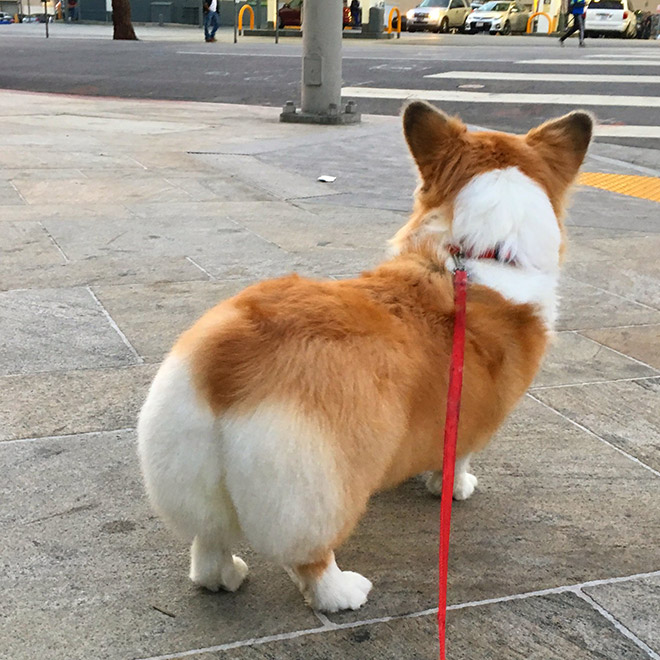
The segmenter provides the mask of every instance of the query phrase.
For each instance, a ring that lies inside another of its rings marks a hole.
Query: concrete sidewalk
[[[366,117],[362,125],[343,128],[281,125],[275,109],[231,105],[121,100],[0,92],[0,457],[0,657],[8,660],[178,658],[406,660],[436,658],[437,502],[416,479],[375,499],[367,517],[337,557],[341,567],[361,572],[375,583],[363,610],[324,617],[309,611],[283,570],[244,550],[252,574],[237,594],[212,594],[196,589],[187,579],[188,549],[173,538],[151,512],[144,497],[134,448],[136,415],[157,365],[177,335],[207,308],[252,281],[289,272],[324,277],[347,276],[374,265],[410,208],[415,179],[396,118]],[[481,485],[471,500],[455,505],[450,574],[449,657],[453,660],[658,660],[660,652],[660,423],[660,223],[657,202],[580,187],[568,222],[571,241],[557,341],[532,390],[489,448],[474,461]],[[595,144],[586,171],[660,176],[660,151]],[[338,176],[334,184],[317,183],[320,174]]]

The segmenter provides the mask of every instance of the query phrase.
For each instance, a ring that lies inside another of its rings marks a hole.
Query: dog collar
[[[466,250],[455,244],[449,244],[447,247],[449,254],[455,257],[460,257],[463,259],[480,259],[478,260],[491,259],[503,263],[515,265],[515,260],[511,257],[510,253],[502,254],[499,246],[479,252],[469,249]]]

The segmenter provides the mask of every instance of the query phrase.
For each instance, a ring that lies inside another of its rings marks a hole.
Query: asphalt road
[[[405,97],[425,97],[474,124],[510,131],[524,131],[542,120],[582,106],[594,112],[602,124],[600,140],[656,148],[660,147],[660,52],[658,41],[590,40],[586,49],[578,49],[576,40],[570,40],[564,49],[553,39],[538,37],[493,37],[489,35],[405,35],[400,41],[376,42],[345,40],[343,50],[344,97],[356,99],[363,113],[398,114]],[[285,38],[277,46],[269,40],[244,38],[235,46],[226,33],[217,44],[205,44],[195,30],[185,30],[185,39],[165,41],[114,42],[106,38],[85,38],[86,30],[66,32],[66,26],[59,26],[48,41],[40,35],[45,26],[0,26],[6,30],[0,33],[0,88],[76,94],[218,102],[279,106],[287,100],[300,101],[301,40]]]

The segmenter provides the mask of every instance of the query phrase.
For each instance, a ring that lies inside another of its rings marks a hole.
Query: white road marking
[[[638,58],[651,59],[660,59],[660,52],[646,53],[634,52],[636,53],[626,52],[628,53],[622,52],[619,54],[592,54],[584,56],[590,59],[600,59],[604,58],[615,59],[621,60],[623,56],[624,57]]]
[[[223,51],[177,51],[177,55],[192,55],[211,56],[234,57],[288,58],[293,58],[301,60],[302,56],[301,51],[295,54],[275,53],[250,53],[242,51],[234,52],[224,52]],[[342,56],[342,60],[362,60],[385,61],[419,61],[429,63],[433,61],[427,57],[409,57],[405,55],[399,56],[368,56],[352,55],[344,50]],[[442,57],[442,62],[492,62],[515,63],[514,58],[502,58],[498,59],[485,57],[481,58],[472,58]]]
[[[344,97],[384,99],[423,99],[429,101],[440,101],[460,103],[501,103],[524,104],[551,104],[581,106],[601,106],[646,107],[651,108],[660,107],[660,97],[590,95],[586,94],[549,94],[472,92],[464,91],[386,88],[346,87],[341,89]]]
[[[653,138],[660,139],[660,126],[630,125],[605,125],[596,125],[594,132],[598,136],[641,138]]]
[[[433,74],[426,74],[424,78],[445,79],[496,80],[566,82],[566,83],[575,82],[632,83],[660,83],[660,75],[625,75],[554,73],[503,72],[452,71]]]
[[[646,60],[625,60],[619,59],[619,61],[599,60],[594,59],[590,60],[584,59],[534,59],[530,60],[519,60],[514,63],[519,64],[531,64],[546,65],[569,66],[624,66],[628,67],[639,66],[660,66],[660,61]]]

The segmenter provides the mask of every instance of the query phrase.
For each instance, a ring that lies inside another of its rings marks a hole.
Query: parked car
[[[620,36],[626,38],[635,38],[637,30],[637,20],[631,0],[591,0],[586,9],[585,30],[587,36],[599,36],[603,35]]]
[[[288,26],[301,26],[302,22],[303,0],[290,0],[280,8],[278,13],[279,21],[279,28],[282,29]],[[349,7],[343,6],[343,28],[352,24],[352,20]]]
[[[422,0],[421,4],[406,13],[408,31],[413,32],[421,30],[429,30],[446,33],[452,28],[462,29],[470,10],[467,0]]]
[[[466,21],[465,30],[473,34],[480,31],[487,31],[491,34],[499,33],[505,35],[515,32],[526,32],[530,12],[517,2],[491,0],[469,15]]]
[[[0,13],[0,24],[10,24],[14,22],[14,19],[12,15],[7,13],[1,12]]]

